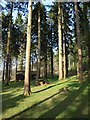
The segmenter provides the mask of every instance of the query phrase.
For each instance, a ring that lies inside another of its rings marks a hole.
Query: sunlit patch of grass
[[[67,110],[66,108],[65,112],[60,113],[56,118],[79,118],[79,117],[83,118],[85,117],[83,116],[88,117],[88,99],[85,99],[89,96],[87,96],[88,90],[87,86],[83,91],[84,92],[82,92],[78,95],[77,96],[72,102],[68,107],[67,105]]]
[[[3,102],[3,118],[8,118],[12,117],[12,119],[17,118],[55,118],[63,118],[67,117],[70,118],[75,117],[79,112],[77,111],[82,110],[78,108],[84,108],[83,104],[85,99],[88,99],[88,86],[90,86],[90,82],[89,84],[86,80],[85,82],[81,84],[77,82],[77,80],[76,76],[72,76],[74,77],[70,77],[67,79],[62,81],[54,80],[52,82],[49,79],[50,83],[45,86],[39,86],[31,85],[32,95],[27,97],[23,96],[23,81],[10,83],[10,85],[6,87],[6,86],[3,87],[3,91],[2,93],[3,99],[2,104]],[[85,111],[83,111],[79,114],[84,116],[88,115],[87,111],[87,107],[89,106],[86,106]],[[60,92],[61,89],[65,87],[68,87],[69,90],[66,92]],[[87,101],[86,102],[87,104]]]

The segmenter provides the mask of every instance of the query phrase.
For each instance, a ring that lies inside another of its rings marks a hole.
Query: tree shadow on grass
[[[34,93],[38,93],[49,89],[62,84],[65,83],[69,82],[68,81],[64,81],[64,82],[52,85],[49,86],[43,89],[33,92]]]
[[[87,84],[82,84],[78,90],[70,91],[70,93],[68,93],[68,97],[67,97],[62,101],[60,103],[56,101],[58,100],[57,99],[53,99],[53,96],[54,98],[57,94],[58,95],[60,96],[60,92],[58,92],[47,98],[35,104],[30,107],[29,107],[21,112],[11,117],[11,119],[18,117],[16,116],[20,116],[20,117],[24,114],[25,116],[25,112],[26,113],[30,110],[35,107],[37,107],[38,110],[38,105],[50,99],[51,98],[54,100],[52,101],[54,105],[55,101],[56,102],[58,103],[54,106],[56,107],[54,107],[48,111],[44,114],[43,114],[37,119],[51,118],[55,119],[57,115],[58,116],[61,112],[62,114],[65,110],[65,108],[66,110],[68,106],[72,104],[72,103],[75,99],[76,97],[77,99],[77,95],[78,96],[83,92],[86,87]],[[44,108],[45,107],[42,107],[42,111]]]
[[[17,89],[11,89],[13,90],[7,89],[7,91],[2,92],[1,96],[2,94],[2,101],[4,102],[5,101],[6,102],[15,97],[19,94],[17,93],[21,93],[19,92],[22,91],[22,88],[17,87]]]
[[[15,82],[17,81],[13,82],[10,82],[9,85],[2,85],[2,92],[6,92],[16,88],[22,88],[24,83],[22,82],[24,81]]]
[[[18,106],[19,102],[21,102],[27,97],[22,95],[22,94],[17,96],[16,96],[10,99],[7,99],[4,103],[2,100],[2,112],[4,112],[8,109]],[[8,97],[9,97],[9,96],[8,95]]]
[[[14,107],[18,105],[17,103],[18,101],[22,101],[25,97],[22,95],[17,96],[16,93],[14,97],[13,92],[15,92],[19,89],[18,88],[14,90],[11,90],[13,91],[7,94],[4,94],[2,98],[3,102],[2,100],[3,110],[3,112],[10,108]],[[55,84],[46,88],[39,91],[33,92],[36,93],[41,92],[45,90],[47,90],[58,85],[62,84],[66,82],[67,82],[69,81],[64,81],[64,82],[57,84]],[[57,94],[53,94],[55,95],[48,97],[50,98],[47,98],[43,101],[39,102],[41,103],[51,98]],[[16,85],[15,86],[16,88]]]
[[[79,89],[71,92],[67,98],[56,105],[55,107],[48,111],[44,114],[39,117],[40,118],[54,118],[54,120],[57,116],[65,111],[69,105],[71,105],[73,101],[74,101],[77,96],[79,96],[79,94],[83,92],[83,91],[86,87],[86,86],[82,84]],[[54,102],[54,101],[53,100],[53,102]]]
[[[14,115],[8,119],[16,118],[14,117],[18,116],[31,109],[34,107],[35,107],[44,102],[50,99],[59,94],[59,92],[56,93],[49,97],[39,102],[34,104],[30,107],[29,107],[26,109],[15,115]]]
[[[32,93],[38,93],[49,89],[62,84],[67,83],[68,83],[68,82],[74,78],[72,76],[70,80],[69,78],[69,81],[67,79],[67,81],[65,80],[64,82],[64,80],[61,82],[57,84],[51,85],[41,90],[39,90]],[[49,84],[48,83],[48,85],[49,85]]]
[[[86,110],[86,106],[88,110],[88,107],[88,102],[86,98],[88,97],[85,95],[81,98],[80,104],[74,113],[72,117],[73,118],[87,118],[85,119],[89,118],[88,115],[89,115],[88,111],[89,110],[85,111],[84,110]],[[83,110],[84,112],[85,112],[87,113],[83,114]]]
[[[12,98],[13,96],[13,94],[11,93],[7,94],[2,95],[2,101],[8,100]]]
[[[42,117],[41,115],[40,118],[44,118],[44,115],[45,117],[46,118],[50,118],[54,112],[54,116],[51,118],[54,118],[59,114],[65,110],[73,101],[85,88],[87,84],[88,83],[85,83],[81,85],[77,85],[75,84],[77,83],[73,82],[70,84],[68,85],[72,87],[70,88],[77,87],[79,86],[80,88],[78,90],[70,91],[70,93],[68,97],[63,101],[58,104],[52,109],[45,113],[45,115],[43,113]],[[17,104],[17,100],[18,101],[22,102],[20,101],[24,100],[25,97],[22,95],[20,95],[11,99],[8,99],[8,101],[5,101],[4,104],[6,102],[7,106],[6,104],[5,109],[3,109],[3,111],[8,110],[6,109],[11,108],[16,106],[20,103]],[[50,98],[54,99],[52,98],[60,93],[58,92],[49,97],[37,103],[32,105],[33,106],[26,108],[28,109],[23,110],[19,113],[11,117],[12,119],[18,115],[20,115],[26,112],[32,108],[39,105],[40,104],[50,99]],[[10,105],[11,106],[8,106],[8,102]],[[63,106],[62,108],[60,107]],[[44,109],[43,107],[42,110]]]
[[[7,104],[8,101],[13,101],[11,100],[16,98],[15,96],[14,98],[13,92],[15,92],[20,91],[18,90],[22,89],[17,87],[17,89],[12,90],[12,92],[11,92],[7,94],[7,93],[2,95],[2,99],[4,103],[4,100]],[[51,85],[43,89],[33,92],[31,93],[37,93],[42,92],[49,89],[62,84],[65,83],[69,82],[68,81],[64,81],[64,82],[57,84]],[[15,84],[15,86],[16,86],[16,85]],[[18,96],[17,95],[17,97],[18,97]]]
[[[23,88],[24,82],[25,81],[17,81],[19,82],[13,81],[12,83],[12,81],[8,84],[10,85],[4,85],[3,83],[2,88],[2,92],[8,92],[8,91],[18,88],[16,89],[20,88]],[[33,79],[32,81],[31,79],[30,84],[32,87],[36,87],[35,81]],[[57,78],[53,79],[52,78],[52,82],[49,83],[52,84],[53,82],[53,85],[55,81],[59,81],[58,80]],[[75,77],[69,77],[68,80],[64,82],[68,82],[68,81],[69,79],[69,81],[73,79]],[[61,84],[65,83],[62,81],[63,82],[58,84],[58,85]],[[39,91],[36,91],[37,94]],[[55,86],[57,85],[54,85],[51,87]],[[51,81],[51,80],[50,80],[50,81]]]
[[[88,111],[89,106],[88,106],[88,102],[90,101],[88,100],[88,87],[86,86],[85,91],[82,91],[81,94],[78,95],[77,97],[79,98],[77,98],[76,102],[73,102],[72,107],[69,108],[66,114],[64,115],[65,119],[68,115],[71,115],[70,119],[72,120],[73,118],[76,118],[76,119],[82,119],[82,120],[84,119],[86,120],[89,119],[90,117],[88,117],[89,116],[89,111]],[[74,109],[71,108],[74,107]],[[87,84],[86,84],[87,85]],[[86,92],[85,92],[86,91]]]

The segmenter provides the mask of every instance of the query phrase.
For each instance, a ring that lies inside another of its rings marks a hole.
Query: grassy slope
[[[2,113],[3,118],[8,118],[12,117],[16,118],[26,118],[24,117],[31,118],[75,118],[75,117],[79,118],[84,118],[88,117],[88,88],[90,87],[90,83],[88,83],[88,81],[83,82],[85,83],[79,84],[77,81],[76,77],[70,77],[70,78],[63,81],[56,81],[58,80],[52,81],[53,82],[52,83],[45,86],[34,86],[34,83],[31,88],[32,90],[32,95],[27,97],[23,96],[23,82],[12,83],[7,87],[3,86],[3,90],[2,95],[3,99],[2,103],[3,107],[2,112],[3,110],[3,115]],[[60,92],[60,89],[66,86],[67,86],[69,90],[68,92]],[[50,81],[51,83],[51,80],[49,80]],[[10,118],[12,119],[14,118]]]

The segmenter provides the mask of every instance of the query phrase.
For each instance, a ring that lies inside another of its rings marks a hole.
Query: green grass
[[[33,82],[31,82],[31,86],[32,94],[31,96],[23,96],[23,82],[13,82],[8,86],[3,86],[2,97],[2,107],[3,105],[2,112],[2,117],[5,118],[11,118],[12,120],[15,118],[54,118],[87,118],[88,116],[88,90],[90,86],[90,82],[87,81],[87,80],[82,83],[83,84],[78,83],[78,82],[75,76],[73,77],[71,77],[65,80],[59,81],[56,79],[53,80],[49,79],[50,84],[49,84],[45,86],[35,86]],[[68,87],[69,91],[67,92],[60,92],[60,89],[64,87]]]

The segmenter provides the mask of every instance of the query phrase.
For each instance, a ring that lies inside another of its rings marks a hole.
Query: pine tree
[[[25,74],[24,87],[24,95],[30,95],[31,94],[30,83],[30,57],[31,43],[31,28],[32,22],[31,24],[32,18],[32,2],[33,1],[29,0],[28,11],[29,9],[28,14],[28,19],[27,32],[27,38],[26,51],[26,61]]]
[[[40,33],[40,2],[38,2],[38,61],[37,74],[36,80],[38,80],[40,77],[40,56],[41,46]]]
[[[76,0],[75,2],[75,8],[76,22],[76,28],[77,40],[78,54],[78,64],[77,68],[78,66],[77,70],[78,68],[77,74],[78,72],[78,79],[81,83],[83,79],[82,63],[82,51],[81,47],[80,34],[80,30],[79,21],[78,8]]]
[[[12,15],[13,5],[13,1],[11,4],[10,18],[8,29],[8,33],[7,44],[7,48],[6,52],[7,50],[6,57],[6,73],[5,84],[8,85],[9,81],[9,64],[10,60],[9,62],[10,58],[10,46],[11,38],[11,34],[12,20]]]
[[[63,75],[62,66],[63,68],[62,63],[62,31],[61,18],[61,3],[58,2],[58,32],[59,46],[59,79],[60,81],[63,77]]]

